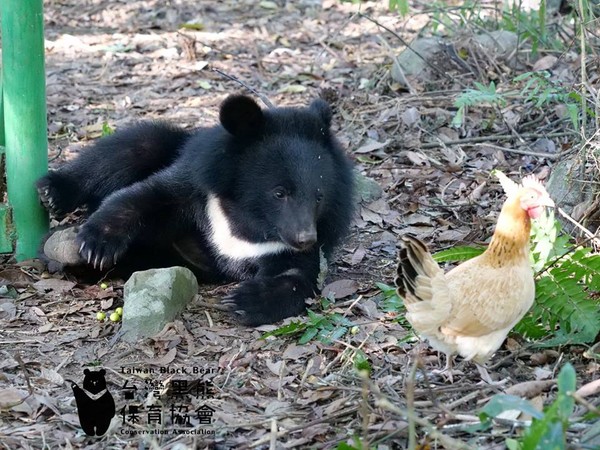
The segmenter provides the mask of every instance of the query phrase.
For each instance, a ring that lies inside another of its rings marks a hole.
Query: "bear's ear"
[[[234,136],[245,137],[255,136],[261,133],[264,123],[264,116],[262,110],[252,98],[242,95],[234,95],[229,97],[222,103],[220,111],[220,122],[227,131]]]
[[[102,376],[104,376],[106,373],[105,369],[102,369],[98,371],[98,374]]]
[[[330,127],[332,118],[332,112],[329,104],[324,100],[319,98],[313,101],[310,105],[310,110],[314,112],[318,115],[322,122],[324,122],[328,128]]]
[[[89,369],[85,368],[87,369],[84,369],[84,375],[87,375],[85,376],[89,375],[90,372]]]

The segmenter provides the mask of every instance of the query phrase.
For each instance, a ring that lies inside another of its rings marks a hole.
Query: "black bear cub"
[[[156,267],[184,265],[193,270],[201,281],[220,281],[233,280],[242,282],[223,301],[244,325],[270,323],[305,311],[305,300],[316,293],[321,249],[327,258],[349,228],[353,211],[353,180],[351,164],[330,129],[332,115],[328,104],[319,99],[312,102],[309,107],[285,107],[262,110],[253,99],[239,94],[227,98],[220,107],[220,125],[188,131],[159,122],[140,124],[100,139],[77,158],[39,180],[37,185],[42,201],[54,215],[59,217],[85,205],[90,216],[77,233],[81,256],[91,266],[103,270],[114,265],[115,274]]]
[[[79,387],[76,383],[72,382],[71,386],[74,394],[81,426],[84,432],[90,436],[101,436],[106,433],[115,414],[115,405],[114,400],[107,388],[105,377],[105,370],[91,371],[85,368],[84,373],[83,389]]]

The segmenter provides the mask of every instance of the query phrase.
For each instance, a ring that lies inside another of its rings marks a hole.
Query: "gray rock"
[[[393,80],[401,84],[405,85],[404,76],[412,77],[421,75],[428,67],[427,61],[431,61],[436,54],[442,49],[438,38],[420,38],[415,40],[410,44],[410,48],[407,48],[400,53],[397,58],[397,62],[400,67],[400,70],[395,63],[392,65],[391,74]]]
[[[49,271],[53,272],[52,267],[59,271],[64,266],[72,266],[82,264],[83,260],[79,254],[79,246],[76,241],[77,233],[77,226],[56,231],[50,235],[44,244],[43,251],[44,255],[48,258]]]
[[[486,54],[495,56],[504,59],[514,57],[516,52],[519,41],[517,34],[513,32],[504,30],[498,30],[480,34],[474,37],[474,40],[485,50]]]
[[[373,201],[377,200],[383,196],[383,190],[379,184],[375,181],[365,176],[356,170],[354,173],[355,179],[355,183],[357,198],[357,202],[361,202],[369,203]]]
[[[551,174],[545,187],[551,197],[559,207],[572,216],[575,220],[579,220],[582,214],[591,205],[594,195],[591,188],[593,184],[590,175],[585,173],[585,167],[576,155],[574,158],[563,160],[554,165]],[[572,224],[563,220],[562,223],[566,231],[570,232],[573,228]]]
[[[135,272],[124,285],[124,300],[122,330],[124,340],[131,342],[155,335],[163,329],[166,324],[176,318],[197,293],[198,285],[195,275],[188,269],[181,266]]]

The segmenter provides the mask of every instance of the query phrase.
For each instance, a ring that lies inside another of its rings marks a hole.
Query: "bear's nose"
[[[316,243],[317,239],[317,235],[316,231],[301,231],[296,236],[296,243],[299,248],[303,249],[307,249],[311,247]]]

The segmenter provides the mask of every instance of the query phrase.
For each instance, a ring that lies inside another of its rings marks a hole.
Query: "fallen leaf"
[[[148,364],[156,366],[166,366],[173,362],[175,358],[177,352],[177,348],[173,347],[164,355],[158,358],[154,359],[151,359],[144,361]]]
[[[43,367],[42,366],[40,373],[40,378],[44,379],[53,383],[57,385],[61,385],[65,382],[63,378],[59,373],[54,370]]]
[[[387,201],[383,199],[379,199],[364,206],[370,210],[379,214],[385,215],[389,213],[390,209],[389,205]]]
[[[361,243],[353,253],[351,258],[350,263],[353,266],[360,264],[366,255],[366,250],[362,244]]]
[[[432,220],[430,216],[428,216],[421,214],[415,213],[409,215],[405,218],[403,223],[406,225],[432,225]]]
[[[283,353],[283,358],[285,359],[298,360],[308,355],[316,353],[317,349],[314,344],[309,345],[305,345],[299,346],[293,343],[286,348],[286,349]]]
[[[12,387],[10,388],[0,390],[0,409],[8,409],[18,405],[22,403],[29,394],[27,391],[18,389]]]
[[[361,154],[368,153],[381,149],[385,147],[389,144],[390,140],[389,139],[384,142],[380,142],[369,139],[367,142],[357,149],[353,151],[355,152],[353,153]]]
[[[325,286],[322,291],[322,296],[327,297],[333,295],[333,298],[338,299],[348,297],[356,293],[358,289],[358,283],[354,280],[347,279],[345,280],[338,280],[331,283]]]
[[[28,275],[20,269],[16,269],[8,268],[0,271],[0,285],[8,285],[15,284],[19,285],[26,284],[33,282],[33,278]]]
[[[278,92],[281,93],[301,93],[307,90],[306,86],[301,85],[297,84],[290,84],[279,89]]]
[[[0,305],[0,319],[5,320],[3,321],[9,322],[15,319],[17,315],[17,311],[16,306],[12,303],[8,302]]]
[[[274,10],[278,9],[278,6],[276,2],[264,0],[260,2],[259,5],[261,8],[270,10]]]
[[[379,225],[381,225],[383,222],[382,216],[364,207],[361,207],[361,216],[364,221],[373,223]]]
[[[69,291],[77,284],[70,281],[53,278],[49,278],[47,279],[43,279],[38,281],[32,285],[38,292],[43,293],[47,293],[51,292],[62,293]]]
[[[407,158],[413,165],[420,166],[429,166],[429,162],[427,158],[416,152],[412,151],[405,151],[400,153]]]
[[[548,55],[541,58],[537,61],[535,62],[533,67],[532,70],[533,72],[540,71],[548,70],[552,69],[555,65],[559,59],[555,56],[551,55]]]
[[[38,328],[38,333],[45,333],[49,331],[53,328],[54,324],[51,322],[48,323],[43,325]]]
[[[467,229],[460,228],[455,230],[447,230],[443,231],[438,235],[437,239],[440,241],[449,241],[454,242],[461,241],[471,232]]]
[[[600,391],[600,379],[597,379],[586,384],[579,388],[576,392],[576,394],[584,398],[593,395],[597,395]]]
[[[270,401],[267,405],[264,413],[266,417],[277,415],[283,415],[288,412],[291,408],[291,404],[288,402],[274,400],[276,401]]]
[[[283,359],[279,361],[274,361],[266,360],[266,365],[270,371],[274,374],[279,376],[281,374],[281,370],[284,363]]]
[[[505,393],[509,395],[514,395],[520,397],[532,398],[549,389],[556,384],[556,380],[544,380],[542,381],[528,381],[519,383],[510,387],[506,389]]]
[[[403,111],[401,115],[401,119],[407,127],[412,127],[420,122],[421,115],[416,107],[411,107]]]

